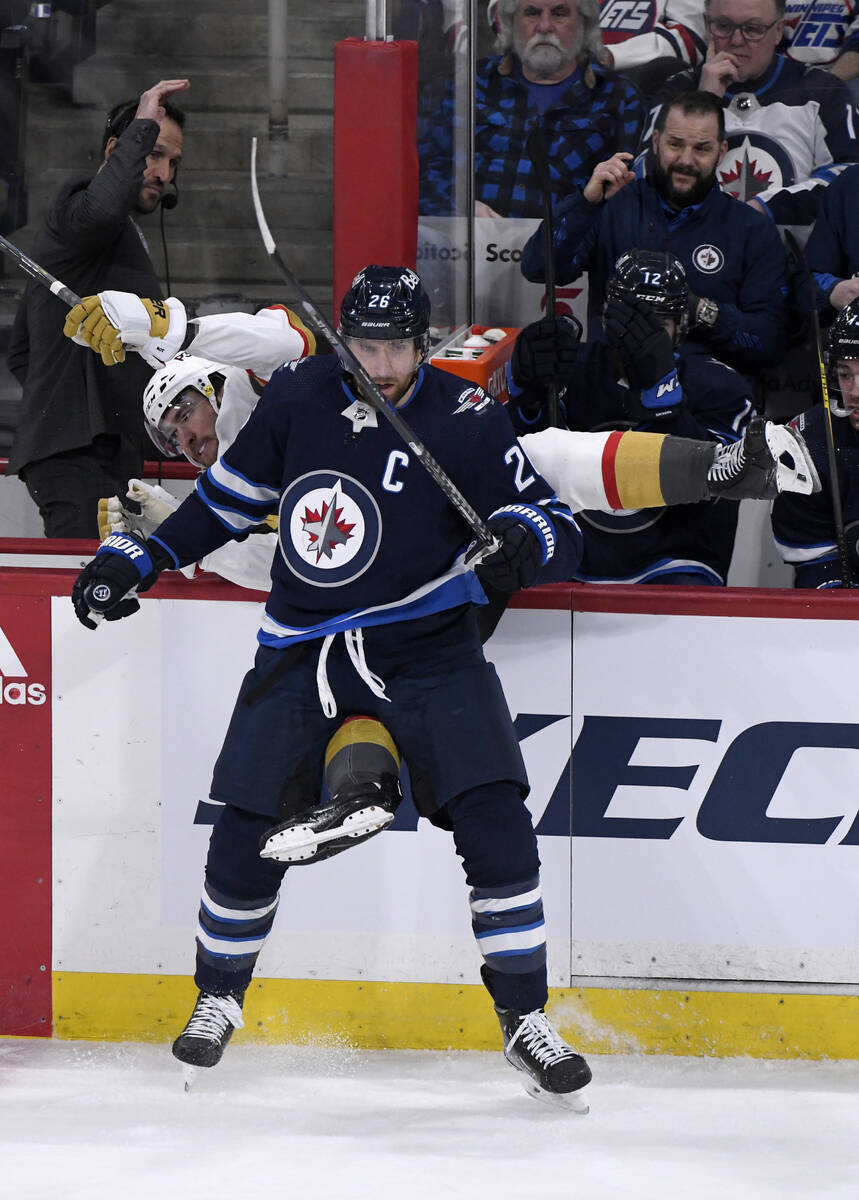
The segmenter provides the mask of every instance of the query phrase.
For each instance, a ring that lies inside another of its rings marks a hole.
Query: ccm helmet
[[[223,382],[227,366],[182,352],[178,354],[152,375],[144,391],[143,406],[146,429],[151,439],[160,452],[170,457],[177,457],[181,454],[172,436],[160,427],[168,408],[177,412],[182,407],[184,390],[191,388],[207,399],[217,414],[220,406],[218,394]]]
[[[647,301],[658,315],[673,318],[678,324],[682,337],[687,325],[688,285],[684,268],[681,261],[668,252],[634,249],[624,253],[617,261],[613,274],[608,280],[606,292],[607,298],[640,299]]]
[[[388,340],[415,339],[423,356],[429,345],[430,300],[418,275],[409,268],[372,265],[365,268],[356,275],[341,304],[339,331],[344,335],[358,338]]]
[[[838,359],[859,359],[859,300],[854,300],[841,310],[829,330],[827,346],[824,356],[830,393],[830,409],[834,415],[842,417],[850,416],[850,411],[843,405],[841,390],[838,382],[837,369]]]

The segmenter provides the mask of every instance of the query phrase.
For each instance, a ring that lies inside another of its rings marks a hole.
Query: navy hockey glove
[[[72,588],[72,602],[78,619],[88,628],[97,629],[97,622],[93,617],[102,616],[109,621],[119,620],[139,610],[137,593],[147,590],[155,583],[162,570],[174,565],[166,551],[160,545],[126,533],[116,533],[110,535],[101,545],[95,557],[79,574]]]
[[[506,594],[534,585],[543,561],[543,547],[536,533],[527,525],[511,516],[497,516],[489,519],[487,523],[489,530],[500,544],[497,550],[480,562],[476,568],[476,574],[479,582]]]
[[[604,326],[608,340],[618,351],[627,370],[630,383],[644,390],[653,388],[676,368],[671,338],[649,303],[644,300],[613,297],[607,301],[604,312]]]
[[[565,381],[574,372],[578,359],[578,347],[582,333],[582,326],[574,317],[566,315],[539,320],[525,327],[516,338],[511,360],[511,373],[513,382],[517,388],[524,390],[536,385],[544,387],[553,381]]]

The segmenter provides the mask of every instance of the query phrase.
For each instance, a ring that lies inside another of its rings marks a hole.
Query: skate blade
[[[525,1091],[533,1098],[553,1108],[583,1116],[589,1114],[589,1105],[583,1096],[581,1089],[570,1093],[555,1093],[545,1090],[531,1079],[521,1081]]]
[[[184,1088],[186,1094],[191,1092],[193,1082],[198,1073],[199,1068],[188,1064],[183,1064],[182,1069]]]
[[[298,825],[273,835],[260,852],[260,857],[286,862],[306,861],[314,856],[320,846],[330,841],[346,837],[355,838],[383,830],[394,818],[394,814],[374,805],[348,815],[339,825],[328,830],[317,831],[309,824]]]
[[[776,482],[779,493],[790,492],[807,495],[820,491],[821,487],[816,468],[803,440],[785,427],[767,421],[765,428],[765,436],[769,450],[776,463]]]

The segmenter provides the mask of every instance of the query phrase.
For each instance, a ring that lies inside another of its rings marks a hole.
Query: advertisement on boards
[[[516,607],[508,611],[486,649],[499,671],[531,781],[530,807],[539,838],[553,985],[580,979],[681,979],[849,983],[859,978],[857,955],[859,706],[844,668],[849,622],[567,611]],[[91,634],[77,626],[67,601],[54,612],[55,968],[190,973],[212,807],[207,800],[211,773],[241,679],[253,660],[259,604],[147,599],[138,617]],[[287,873],[275,927],[261,957],[260,974],[286,978],[383,979],[426,982],[476,981],[480,960],[471,935],[467,890],[450,836],[428,825],[404,802],[393,828],[347,854]]]
[[[51,1003],[51,635],[49,597],[4,595],[0,595],[0,761],[3,779],[0,789],[0,905],[4,914],[0,927],[0,1034],[43,1037],[50,1033]]]

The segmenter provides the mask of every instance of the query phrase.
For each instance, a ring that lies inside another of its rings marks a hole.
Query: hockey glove
[[[94,296],[86,297],[67,314],[63,333],[78,344],[86,345],[101,356],[103,362],[108,366],[124,361],[126,348],[134,349],[155,369],[160,368],[181,349],[185,339],[187,320],[184,306],[178,299],[157,300],[141,299],[132,293],[117,291],[106,291]]]
[[[140,537],[148,537],[179,507],[179,501],[159,485],[150,485],[140,480],[130,479],[127,493],[128,507],[117,496],[99,499],[98,507],[99,536],[103,540],[111,533],[130,532]]]
[[[145,541],[130,534],[111,534],[100,547],[95,557],[77,577],[72,590],[72,602],[78,619],[89,629],[97,629],[97,617],[101,616],[110,621],[121,619],[134,613],[140,608],[136,593],[149,589],[156,581],[162,570],[174,564],[167,553],[159,544]]]
[[[541,319],[525,327],[519,334],[514,344],[511,362],[512,380],[517,387],[524,390],[536,385],[543,387],[554,381],[567,380],[574,370],[578,360],[578,347],[582,333],[582,325],[570,315]]]
[[[643,300],[612,297],[606,303],[604,314],[604,326],[608,340],[617,350],[627,371],[629,382],[644,392],[654,389],[676,370],[671,337],[648,302]]]
[[[499,543],[498,548],[476,566],[476,574],[479,581],[505,594],[511,594],[518,590],[532,586],[536,580],[543,561],[543,548],[537,534],[527,525],[513,517],[507,515],[490,518],[486,525]]]

